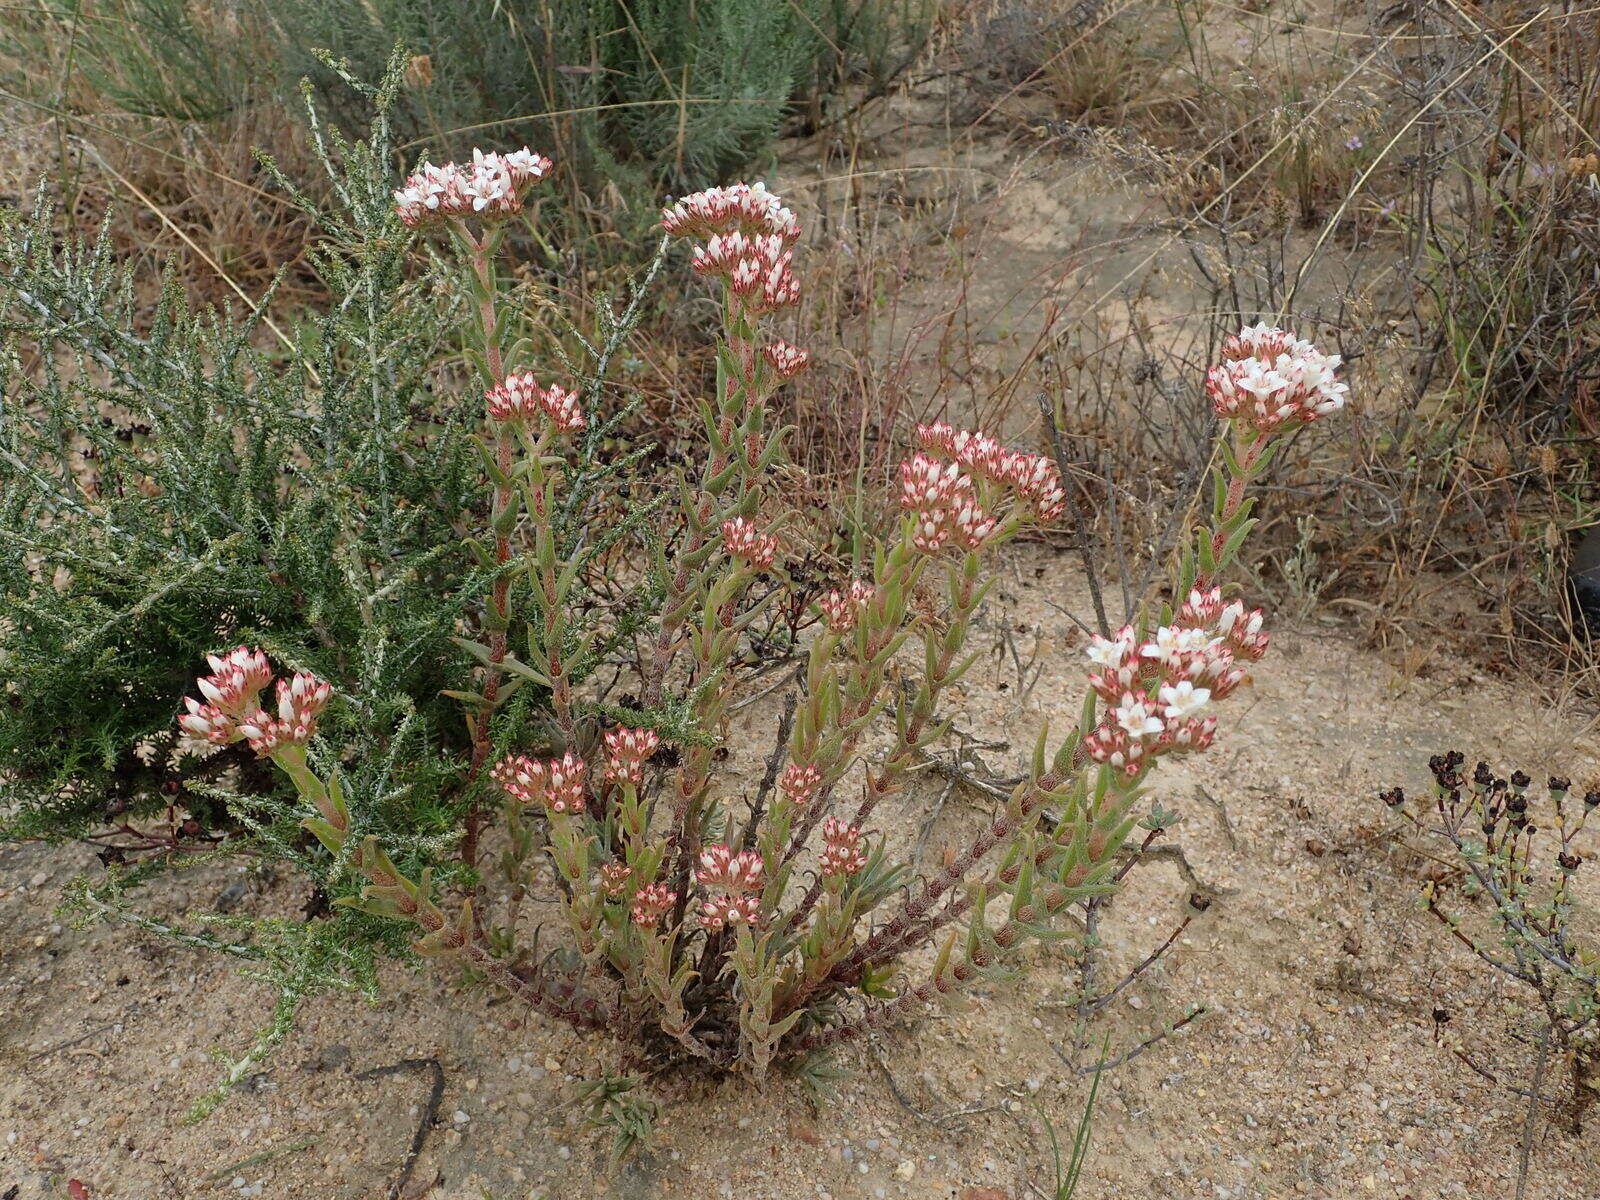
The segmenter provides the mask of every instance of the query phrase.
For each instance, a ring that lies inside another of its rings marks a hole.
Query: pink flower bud
[[[512,374],[486,393],[486,411],[491,420],[503,422],[534,422],[546,416],[560,432],[574,432],[584,429],[586,421],[578,395],[556,383],[547,389],[541,387],[533,373]]]
[[[783,378],[791,378],[807,368],[811,357],[808,352],[781,341],[777,341],[763,348],[763,355],[775,371]]]
[[[845,634],[853,629],[862,608],[874,598],[876,591],[872,584],[859,580],[851,581],[848,589],[831,591],[819,600],[819,606],[822,610],[827,628],[837,634]]]
[[[179,716],[178,723],[189,734],[217,745],[226,745],[237,738],[237,722],[233,717],[212,705],[202,703],[192,698],[184,698],[189,712]]]
[[[758,924],[760,919],[759,898],[753,895],[724,895],[707,899],[702,904],[700,912],[700,924],[709,931],[742,925],[753,927]]]
[[[491,776],[507,795],[519,803],[529,807],[541,805],[554,813],[581,813],[584,809],[584,779],[586,768],[582,760],[569,751],[562,759],[539,761],[521,755],[504,758],[491,770]]]
[[[631,909],[631,918],[635,925],[648,928],[654,927],[662,917],[672,910],[677,900],[677,893],[660,884],[651,884],[642,888],[636,893]]]
[[[543,410],[557,430],[568,433],[580,431],[587,425],[578,394],[554,383],[543,395]]]
[[[608,781],[638,786],[642,783],[642,764],[654,754],[659,744],[659,737],[653,730],[625,728],[606,733],[604,739],[608,757],[603,777]]]
[[[765,570],[771,567],[775,559],[779,546],[777,537],[762,532],[745,518],[734,518],[723,523],[722,528],[724,547],[730,556],[744,561],[757,570]]]
[[[790,763],[784,770],[780,777],[779,786],[786,799],[796,807],[803,807],[809,804],[822,781],[822,774],[816,766]]]
[[[601,887],[607,895],[613,898],[620,898],[628,892],[633,871],[625,863],[614,860],[601,865],[599,872]]]
[[[695,874],[695,881],[702,886],[720,888],[734,892],[759,892],[763,884],[763,864],[760,856],[751,851],[734,852],[727,845],[713,844],[701,850]]]
[[[304,746],[316,732],[317,721],[331,694],[330,685],[305,672],[299,672],[291,680],[280,680],[277,684],[278,717],[273,718],[261,710],[240,721],[237,731],[249,740],[252,749],[263,758],[285,745]]]
[[[866,848],[861,845],[863,831],[836,818],[828,817],[823,824],[824,848],[819,857],[819,869],[825,877],[836,877],[856,874],[866,866],[869,858]]]

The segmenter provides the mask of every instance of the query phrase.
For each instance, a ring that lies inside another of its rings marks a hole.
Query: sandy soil
[[[608,1173],[605,1140],[570,1102],[605,1054],[604,1039],[579,1037],[436,975],[389,971],[381,1004],[325,996],[266,1068],[199,1126],[177,1124],[188,1105],[216,1079],[209,1051],[241,1052],[264,1015],[270,994],[226,963],[120,927],[74,932],[51,915],[64,882],[94,864],[84,855],[27,845],[0,851],[0,1197],[60,1197],[75,1178],[95,1197],[178,1197],[229,1192],[272,1197],[379,1197],[403,1158],[429,1085],[421,1071],[362,1081],[360,1073],[408,1058],[437,1058],[447,1091],[408,1194],[452,1200],[582,1196],[811,1198],[1019,1197],[1050,1180],[1041,1116],[1070,1131],[1087,1091],[1052,1048],[1071,1041],[1072,1015],[1052,1005],[1070,990],[1061,950],[1037,952],[1028,977],[845,1054],[839,1089],[819,1108],[782,1080],[761,1091],[735,1084],[669,1108],[652,1149]],[[1422,788],[1429,752],[1458,745],[1508,764],[1562,763],[1584,778],[1596,765],[1581,730],[1517,691],[1445,660],[1408,679],[1333,628],[1281,631],[1252,688],[1232,702],[1216,749],[1160,771],[1154,796],[1186,818],[1171,835],[1194,874],[1164,860],[1136,872],[1105,928],[1115,961],[1130,966],[1167,936],[1197,889],[1213,898],[1165,960],[1132,987],[1095,1028],[1116,1054],[1198,1002],[1213,1013],[1107,1077],[1084,1198],[1511,1197],[1526,1108],[1434,1046],[1431,1008],[1445,1005],[1517,1079],[1532,1069],[1526,1046],[1507,1036],[1503,990],[1411,907],[1418,877],[1381,837],[1377,787],[1398,781]],[[978,754],[1003,776],[1042,721],[1067,722],[1080,696],[1079,637],[1053,607],[1076,590],[1073,559],[1038,549],[1012,560],[979,637],[996,652],[973,671],[957,724],[971,740],[1010,744]],[[1600,1196],[1594,1129],[1578,1140],[1541,1121],[1532,1142],[1529,1199]],[[884,821],[911,844],[931,813],[930,856],[982,819],[985,800],[928,775]],[[153,887],[140,899],[147,912],[192,918],[241,875],[218,867]],[[248,878],[243,911],[290,911],[304,899],[297,884]],[[759,752],[770,735],[771,713],[748,710],[731,740]],[[732,788],[757,770],[754,760],[733,763]]]

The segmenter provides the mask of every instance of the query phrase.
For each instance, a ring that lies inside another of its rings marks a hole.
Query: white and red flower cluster
[[[781,340],[777,340],[763,348],[762,354],[778,375],[783,378],[791,378],[806,369],[810,360],[810,353]]]
[[[760,892],[764,884],[762,859],[752,851],[733,852],[728,845],[714,844],[701,851],[694,877],[699,886],[717,889],[716,893],[703,902],[700,912],[700,923],[710,931],[741,924],[754,926],[760,919]]]
[[[830,816],[823,824],[824,847],[819,857],[819,869],[824,877],[833,878],[854,875],[864,868],[868,861],[867,849],[862,843],[862,829]]]
[[[631,868],[624,862],[613,860],[600,865],[599,872],[601,887],[610,898],[620,899],[627,893],[632,874]]]
[[[975,549],[995,533],[999,522],[985,510],[975,479],[995,488],[1007,490],[1030,507],[1038,519],[1048,521],[1060,517],[1066,499],[1056,465],[1045,457],[1010,450],[983,432],[958,430],[942,422],[917,427],[917,439],[927,453],[917,453],[901,466],[901,507],[918,515],[913,540],[918,549],[931,552],[950,542],[967,549]]]
[[[273,680],[273,674],[265,654],[242,645],[222,656],[207,655],[213,673],[196,681],[206,702],[185,698],[187,712],[179,716],[179,724],[188,734],[220,746],[245,738],[258,755],[266,757],[286,745],[304,745],[315,733],[318,719],[331,694],[331,686],[305,671],[276,683],[277,717],[262,709],[258,696]]]
[[[998,524],[982,507],[972,480],[956,463],[945,463],[919,452],[901,466],[901,506],[917,518],[912,542],[922,551],[932,553],[951,541],[965,549],[976,549],[993,534]]]
[[[692,267],[699,274],[724,278],[733,293],[742,297],[748,310],[763,314],[794,303],[799,299],[799,285],[791,270],[792,248],[801,230],[795,215],[759,182],[753,185],[737,184],[695,193],[662,210],[661,228],[671,235],[706,239],[693,250]],[[790,366],[791,374],[804,367],[804,354],[786,346],[789,353],[773,364],[781,373]]]
[[[688,196],[661,210],[661,228],[670,235],[682,237],[709,237],[732,232],[777,236],[788,244],[794,244],[801,232],[798,220],[776,195],[767,190],[762,181],[751,184],[738,183],[724,187],[714,187]]]
[[[604,774],[605,781],[639,787],[642,783],[643,764],[656,752],[660,740],[658,734],[652,730],[623,728],[604,734],[604,742],[608,756]]]
[[[511,798],[526,806],[542,805],[555,814],[576,814],[584,811],[586,763],[570,751],[561,758],[541,761],[520,755],[503,758],[492,770],[492,778]]]
[[[635,894],[631,910],[631,918],[636,925],[647,928],[654,927],[663,915],[671,911],[677,900],[677,893],[662,884],[651,884],[643,887]]]
[[[725,549],[730,556],[744,561],[757,570],[765,570],[771,567],[776,557],[779,547],[778,539],[773,535],[762,532],[752,523],[744,518],[733,518],[723,523],[721,527]]]
[[[503,422],[533,422],[546,416],[560,432],[576,432],[585,428],[586,422],[578,394],[554,383],[548,388],[541,387],[532,372],[511,375],[486,393],[486,409],[490,419]]]
[[[238,729],[258,755],[267,757],[285,745],[304,746],[316,732],[318,718],[331,694],[331,685],[303,671],[290,678],[276,683],[277,717],[259,709],[239,723]]]
[[[815,765],[792,763],[785,767],[780,777],[779,784],[782,793],[791,805],[801,809],[809,804],[822,782],[822,773]]]
[[[750,235],[734,232],[714,236],[693,251],[691,267],[697,274],[724,278],[733,294],[743,298],[749,308],[759,313],[767,313],[795,303],[799,300],[799,284],[791,270],[792,250],[778,235]]]
[[[521,211],[526,193],[532,184],[544,178],[552,168],[550,160],[525,148],[509,153],[487,153],[474,148],[471,164],[448,163],[439,167],[424,163],[393,195],[397,214],[405,225],[414,229],[436,220],[476,216],[487,219],[511,216]]]
[[[1263,324],[1247,327],[1224,341],[1221,363],[1209,370],[1205,390],[1218,417],[1241,420],[1262,434],[1272,434],[1307,423],[1338,410],[1345,404],[1349,387],[1335,377],[1342,360],[1339,355],[1323,355],[1316,347],[1292,334]]]
[[[1240,662],[1258,661],[1268,648],[1260,610],[1246,611],[1239,600],[1224,604],[1219,589],[1195,590],[1168,626],[1159,627],[1151,637],[1142,641],[1131,627],[1125,627],[1110,639],[1094,637],[1086,653],[1099,669],[1088,681],[1106,705],[1103,723],[1085,738],[1084,747],[1091,758],[1135,776],[1157,755],[1207,748],[1215,735],[1216,718],[1196,716],[1211,702],[1229,696],[1248,676]]]
[[[1010,489],[1031,506],[1041,521],[1056,520],[1064,510],[1065,496],[1057,464],[1043,456],[1011,450],[981,431],[958,430],[943,422],[917,425],[918,441],[926,451],[952,459],[966,471]]]
[[[861,580],[852,580],[847,589],[831,591],[819,600],[826,626],[831,632],[842,635],[853,630],[863,607],[872,601],[876,594],[876,589],[871,583]]]

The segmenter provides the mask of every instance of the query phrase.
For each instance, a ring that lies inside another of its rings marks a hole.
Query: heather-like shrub
[[[1577,877],[1585,861],[1575,842],[1600,802],[1600,791],[1590,789],[1574,804],[1569,778],[1550,776],[1543,805],[1530,796],[1533,780],[1520,769],[1503,778],[1481,761],[1469,777],[1464,771],[1465,756],[1453,750],[1429,760],[1435,783],[1431,804],[1411,801],[1398,786],[1379,795],[1432,850],[1443,845],[1448,869],[1425,883],[1419,905],[1484,966],[1523,985],[1530,994],[1538,1059],[1532,1091],[1508,1080],[1508,1068],[1496,1062],[1479,1030],[1453,1023],[1448,1007],[1434,1010],[1442,1045],[1477,1074],[1536,1103],[1547,1100],[1563,1110],[1570,1128],[1577,1133],[1600,1092],[1600,954],[1575,926]],[[1548,1096],[1542,1091],[1547,1059],[1555,1061],[1565,1074],[1564,1096]],[[1518,1068],[1514,1077],[1524,1080],[1529,1072]]]
[[[415,57],[394,114],[399,140],[437,145],[488,125],[556,147],[584,177],[682,188],[688,180],[723,176],[767,155],[793,102],[808,96],[820,105],[840,76],[862,74],[877,87],[908,64],[926,35],[931,7],[925,0],[476,0],[373,0],[360,4],[330,4],[312,0],[239,0],[222,8],[186,0],[102,0],[87,14],[83,0],[47,0],[0,27],[0,53],[14,61],[8,84],[29,95],[44,79],[33,68],[52,46],[63,44],[74,77],[126,112],[183,120],[208,120],[291,93],[303,76],[312,79],[324,114],[351,127],[364,116],[323,56],[331,55],[359,78],[377,78],[398,42]],[[50,90],[38,97],[56,105],[61,97]]]
[[[313,265],[332,293],[328,310],[285,324],[268,317],[270,293],[237,318],[187,310],[173,287],[152,311],[106,243],[57,239],[45,190],[30,214],[0,214],[0,595],[5,599],[0,631],[0,774],[8,801],[0,830],[20,836],[66,837],[182,808],[201,828],[174,832],[186,852],[202,849],[230,825],[227,804],[206,791],[237,770],[236,790],[263,794],[277,785],[236,747],[202,760],[174,754],[172,715],[203,656],[246,638],[330,681],[347,701],[325,729],[327,750],[358,773],[384,779],[368,816],[395,834],[449,836],[454,826],[447,757],[464,743],[454,705],[439,694],[466,678],[451,638],[471,616],[474,565],[460,549],[456,523],[480,501],[479,464],[469,438],[480,414],[447,386],[464,300],[413,276],[411,255],[389,198],[387,112],[400,76],[381,89],[370,143],[324,143],[333,209],[304,204],[321,229]],[[129,855],[149,848],[141,838],[113,838]]]
[[[548,1016],[617,1035],[632,1065],[765,1075],[773,1065],[799,1066],[895,1017],[1014,970],[1024,945],[1070,937],[1057,919],[1116,888],[1116,854],[1144,815],[1145,782],[1163,757],[1205,751],[1217,732],[1210,708],[1235,692],[1267,647],[1261,612],[1224,597],[1221,578],[1253,526],[1248,484],[1267,468],[1277,438],[1343,405],[1336,358],[1265,324],[1230,337],[1206,387],[1221,428],[1211,512],[1175,564],[1172,604],[1090,644],[1088,686],[1077,725],[1056,737],[1041,729],[1027,772],[992,820],[934,874],[918,879],[874,820],[945,726],[942,701],[972,663],[968,635],[989,588],[985,564],[1012,537],[1060,518],[1065,498],[1055,462],[943,424],[923,426],[899,477],[898,513],[858,565],[859,574],[816,602],[821,621],[807,640],[797,708],[781,721],[761,787],[742,795],[719,777],[719,755],[753,629],[769,610],[804,602],[784,569],[797,522],[779,482],[787,430],[770,426],[769,401],[809,358],[778,335],[777,320],[798,297],[796,216],[759,183],[698,192],[662,212],[664,233],[691,244],[692,269],[718,291],[723,319],[715,393],[699,402],[705,457],[653,500],[621,473],[596,481],[583,459],[604,411],[502,333],[494,263],[510,246],[501,234],[549,163],[525,151],[420,170],[394,196],[405,225],[448,245],[475,294],[485,422],[479,441],[494,500],[473,552],[491,575],[481,638],[461,641],[479,665],[476,683],[460,692],[473,734],[469,776],[488,768],[496,789],[467,830],[466,862],[476,864],[483,823],[503,825],[501,859],[471,895],[452,897],[387,853],[382,835],[361,830],[363,799],[334,760],[315,756],[317,725],[345,701],[307,672],[274,681],[271,662],[246,646],[215,660],[182,722],[189,734],[223,745],[247,744],[291,778],[327,855],[366,886],[338,903],[414,927],[418,953],[464,965]],[[516,898],[546,871],[559,892],[561,953],[530,962]],[[523,744],[495,744],[508,692],[533,684],[550,704]],[[621,607],[576,602],[586,577],[639,578]],[[602,659],[628,681],[630,701],[613,705],[581,680]],[[878,725],[889,729],[888,750],[866,752]]]

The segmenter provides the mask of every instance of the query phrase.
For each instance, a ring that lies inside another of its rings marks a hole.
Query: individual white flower
[[[1113,639],[1107,639],[1094,634],[1085,652],[1087,657],[1098,666],[1114,670],[1122,666],[1135,647],[1135,638],[1131,627],[1124,627]]]
[[[1165,727],[1163,720],[1156,714],[1155,707],[1143,692],[1126,694],[1122,702],[1112,713],[1112,720],[1132,738],[1139,739],[1160,734]]]
[[[1175,684],[1162,685],[1158,692],[1164,718],[1170,721],[1182,720],[1193,715],[1210,703],[1211,692],[1203,687],[1195,687],[1192,682],[1185,680]]]

